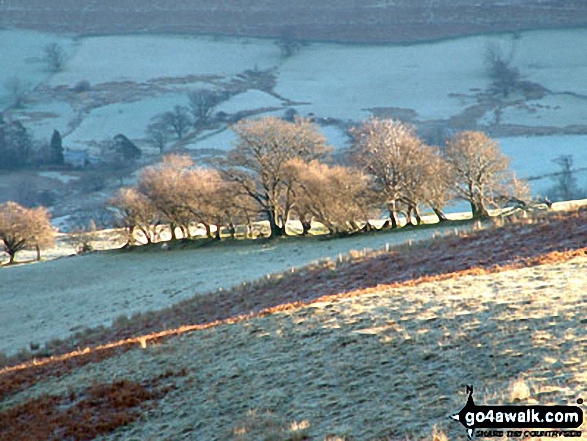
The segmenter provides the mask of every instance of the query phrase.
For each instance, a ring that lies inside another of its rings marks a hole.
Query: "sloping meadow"
[[[587,327],[585,323],[587,271],[585,212],[556,217],[537,225],[521,225],[477,233],[466,238],[449,238],[428,244],[355,259],[305,273],[306,283],[296,278],[298,292],[308,292],[304,301],[260,311],[250,317],[165,339],[146,338],[115,350],[87,351],[87,355],[1,374],[0,433],[18,434],[8,439],[51,439],[63,433],[80,433],[80,411],[91,406],[94,422],[106,439],[286,440],[381,439],[419,439],[441,433],[452,439],[464,439],[464,428],[446,418],[466,404],[465,384],[474,384],[477,404],[541,403],[572,404],[587,395]],[[270,282],[249,288],[248,293],[266,299],[265,290],[280,299],[286,288]],[[412,277],[387,263],[395,260],[412,262]],[[9,385],[28,373],[32,374],[26,387],[9,389]],[[443,272],[432,272],[423,257],[429,252]],[[55,417],[51,425],[37,416],[49,409]],[[450,269],[434,251],[443,244]],[[347,294],[329,293],[326,287],[340,291],[346,282]]]
[[[465,404],[464,384],[475,384],[477,401],[484,404],[539,403],[572,404],[587,393],[587,334],[584,322],[587,258],[581,257],[568,262],[428,283],[413,287],[386,289],[372,294],[324,302],[231,325],[223,325],[138,349],[76,369],[59,378],[48,378],[2,402],[2,409],[16,408],[34,397],[86,397],[89,386],[123,380],[133,384],[149,384],[173,370],[173,387],[162,401],[153,398],[140,417],[128,418],[127,425],[112,433],[111,439],[201,439],[205,440],[324,439],[329,435],[359,439],[397,439],[429,437],[435,425],[451,438],[462,439],[465,431],[458,424],[447,420],[448,415],[459,410]],[[109,418],[96,407],[95,418]],[[0,424],[19,424],[0,418]],[[25,434],[30,423],[21,428]]]

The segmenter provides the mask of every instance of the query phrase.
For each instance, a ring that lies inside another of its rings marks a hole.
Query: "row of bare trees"
[[[147,128],[147,133],[150,144],[158,148],[161,154],[173,137],[180,141],[193,128],[197,130],[201,130],[205,128],[213,114],[214,109],[222,102],[229,98],[229,94],[203,88],[188,92],[189,107],[177,105],[172,109],[157,115],[153,117]]]
[[[190,237],[190,225],[199,224],[204,226],[209,236],[213,234],[212,226],[216,226],[216,237],[220,238],[220,228],[225,226],[233,236],[237,225],[248,225],[257,220],[268,220],[272,237],[286,235],[286,222],[295,218],[301,222],[304,235],[311,231],[312,221],[318,221],[332,233],[347,232],[372,228],[368,220],[380,216],[384,209],[390,216],[385,225],[397,228],[401,212],[405,214],[408,222],[421,223],[420,209],[427,207],[437,215],[440,221],[446,220],[442,210],[447,203],[455,199],[469,201],[474,216],[486,216],[489,209],[512,199],[524,199],[528,190],[509,170],[508,160],[501,152],[497,143],[481,132],[462,132],[447,142],[443,149],[426,145],[417,135],[412,126],[390,119],[370,119],[352,131],[354,142],[343,164],[333,164],[330,155],[331,149],[316,125],[309,120],[297,118],[292,123],[272,116],[255,120],[244,120],[232,127],[238,136],[238,143],[224,158],[215,160],[210,168],[195,167],[189,156],[167,155],[161,164],[145,169],[135,187],[122,189],[112,203],[118,210],[131,238],[140,230],[149,242],[154,239],[158,225],[170,225],[174,239],[178,228],[184,237]]]

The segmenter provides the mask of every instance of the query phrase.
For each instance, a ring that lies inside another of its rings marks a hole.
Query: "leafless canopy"
[[[43,207],[32,209],[25,208],[14,202],[8,202],[0,206],[0,239],[3,244],[3,249],[10,257],[9,263],[13,263],[15,258],[16,253],[24,249],[30,249],[32,248],[37,250],[37,258],[40,258],[40,249],[54,244],[54,233],[47,210]]]
[[[247,196],[251,198],[270,223],[271,236],[285,235],[285,224],[295,203],[292,178],[286,165],[289,161],[297,158],[307,162],[323,158],[331,149],[327,146],[325,137],[319,133],[316,125],[306,119],[296,118],[293,123],[274,117],[267,117],[256,120],[242,120],[233,129],[239,137],[238,145],[229,152],[226,159],[218,164],[223,176],[229,181],[238,185]]]
[[[441,208],[448,198],[442,161],[438,157],[434,149],[425,145],[416,134],[413,126],[391,119],[381,119],[373,118],[351,132],[355,139],[352,149],[352,161],[373,177],[377,190],[385,194],[391,222],[394,227],[398,226],[397,215],[401,208],[407,209],[408,220],[412,219],[410,213],[414,213],[419,223],[419,203],[428,203],[443,220]]]
[[[337,166],[331,166],[316,161],[306,162],[296,157],[287,164],[293,179],[296,198],[295,210],[304,228],[304,233],[307,234],[312,220],[320,221],[331,233],[351,232],[359,229],[359,222],[370,220],[371,209],[376,203],[376,194],[370,191],[369,178],[359,170],[347,167]]]
[[[458,197],[469,202],[474,216],[488,216],[487,209],[511,198],[518,197],[527,192],[525,184],[515,178],[514,174],[509,169],[509,160],[502,152],[497,141],[490,138],[483,132],[465,131],[457,134],[448,142],[444,154],[446,160],[450,166],[450,172],[454,180],[454,189]]]

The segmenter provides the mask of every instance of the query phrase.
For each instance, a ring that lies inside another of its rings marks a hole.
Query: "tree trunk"
[[[302,230],[302,235],[306,237],[309,233],[311,229],[311,221],[307,221],[303,220],[305,221],[301,221],[303,232]]]
[[[414,225],[412,223],[412,219],[411,214],[412,208],[413,207],[409,206],[408,207],[405,213],[406,213],[406,226]]]
[[[16,252],[12,250],[8,250],[7,252],[9,255],[9,260],[8,264],[10,264],[14,263],[15,259],[15,256]]]
[[[171,223],[170,225],[171,235],[171,240],[175,241],[177,240],[176,229],[176,225],[175,223]]]
[[[269,221],[270,227],[270,237],[272,238],[281,237],[283,233],[282,234],[282,229],[277,223],[275,210],[269,209],[266,213]]]
[[[432,208],[434,212],[437,216],[439,221],[439,223],[444,222],[448,220],[442,211],[438,208],[432,207]]]
[[[470,202],[472,214],[473,217],[476,217],[478,214],[478,209],[477,205],[474,200],[471,200]]]
[[[489,215],[482,201],[477,202],[471,202],[472,210],[473,217],[488,217]]]
[[[41,260],[41,252],[40,248],[38,244],[35,244],[36,256],[36,260],[39,261]]]
[[[287,236],[286,228],[287,220],[284,220],[284,217],[280,215],[278,217],[278,223],[280,227],[280,235],[284,237]]]
[[[202,223],[205,229],[207,238],[212,238],[213,236],[211,231],[211,227],[210,225],[206,223]]]
[[[367,221],[365,225],[362,227],[361,231],[364,232],[372,232],[375,228],[371,225],[369,221]]]
[[[230,221],[229,224],[229,230],[230,236],[233,240],[236,236],[236,227],[232,221]]]
[[[414,212],[414,214],[416,221],[416,225],[421,225],[422,221],[419,209],[417,205],[416,205],[412,207]]]
[[[216,240],[221,240],[221,227],[220,225],[216,225],[215,241]]]
[[[392,229],[396,229],[398,227],[398,223],[396,218],[395,215],[395,202],[396,201],[392,202],[388,205],[389,214],[391,223],[391,227]]]
[[[353,220],[349,222],[349,223],[351,227],[354,231],[357,231],[361,230],[361,227]]]

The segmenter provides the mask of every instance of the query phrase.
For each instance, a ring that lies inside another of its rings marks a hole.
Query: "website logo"
[[[579,428],[583,422],[583,410],[577,406],[569,406],[555,405],[551,406],[539,405],[510,405],[498,406],[476,405],[473,398],[473,386],[467,386],[468,399],[466,405],[457,413],[450,416],[453,420],[460,422],[466,429],[470,440],[475,436],[500,437],[505,435],[509,437],[540,437],[581,436],[581,431],[575,431],[569,430]],[[524,429],[552,429],[548,431],[522,430]],[[517,429],[505,432],[491,429]],[[553,429],[567,429],[568,431],[552,430]],[[583,401],[579,399],[577,403],[582,405]],[[485,432],[481,429],[490,429]]]

